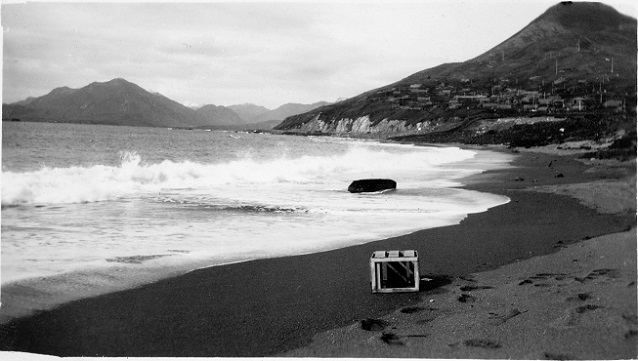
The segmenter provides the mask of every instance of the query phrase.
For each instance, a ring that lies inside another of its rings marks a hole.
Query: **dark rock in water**
[[[363,179],[353,181],[348,188],[348,191],[352,193],[373,192],[390,189],[396,189],[396,181],[389,179]]]

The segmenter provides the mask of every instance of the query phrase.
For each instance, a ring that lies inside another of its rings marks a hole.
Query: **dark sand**
[[[15,320],[0,329],[0,349],[66,356],[273,356],[310,344],[315,334],[356,323],[360,319],[381,317],[436,293],[459,276],[494,269],[512,262],[558,251],[565,245],[605,234],[626,231],[636,224],[635,212],[600,214],[567,195],[526,191],[525,187],[586,182],[602,179],[619,179],[635,173],[635,166],[603,167],[593,172],[591,166],[568,157],[536,153],[521,153],[515,164],[517,168],[492,172],[470,179],[466,188],[506,195],[511,199],[510,203],[470,216],[458,225],[420,231],[412,234],[319,254],[255,261],[200,270],[139,288],[72,302],[53,310]],[[434,277],[419,293],[376,295],[370,293],[368,263],[371,252],[383,249],[414,249],[419,252],[421,273]]]

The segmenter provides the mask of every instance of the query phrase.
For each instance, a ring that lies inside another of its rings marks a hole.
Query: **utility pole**
[[[611,61],[611,73],[615,72],[614,71],[613,66],[614,68],[614,59],[612,56]]]
[[[555,73],[557,76],[558,72],[558,61],[556,57],[555,64]]]

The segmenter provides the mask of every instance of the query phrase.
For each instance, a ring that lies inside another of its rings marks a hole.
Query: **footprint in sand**
[[[368,331],[380,331],[384,330],[388,325],[389,327],[389,322],[383,320],[377,319],[373,319],[369,318],[367,319],[361,320],[360,323],[362,329]]]
[[[566,354],[561,354],[546,352],[544,352],[544,356],[546,359],[553,360],[570,360],[575,359],[571,356]]]
[[[414,334],[402,335],[398,335],[392,332],[383,331],[380,338],[384,343],[395,346],[402,346],[405,344],[402,338],[424,338],[428,337],[427,334]]]
[[[429,310],[431,309],[427,307],[413,306],[409,306],[401,309],[400,310],[401,314],[402,313],[410,314]]]
[[[430,318],[426,318],[415,321],[415,324],[421,325],[425,325],[425,324],[429,323],[435,319],[437,317],[428,317]]]
[[[460,290],[466,292],[477,290],[493,289],[493,287],[489,286],[464,286],[460,287]]]
[[[620,275],[620,271],[616,269],[602,268],[604,269],[596,269],[589,273],[585,278],[588,279],[593,279],[601,276],[605,276],[611,278],[618,278]]]
[[[399,336],[391,332],[388,332],[384,331],[380,337],[383,342],[390,345],[400,346],[404,345],[404,343]]]
[[[519,286],[527,284],[532,284],[536,287],[549,287],[550,285],[546,283],[537,283],[536,285],[534,281],[546,281],[550,279],[554,279],[558,281],[564,281],[567,275],[563,273],[539,273],[535,275],[527,277],[518,283]]]
[[[618,278],[622,275],[619,270],[615,269],[604,268],[602,269],[596,269],[590,272],[587,276],[583,277],[575,277],[574,279],[582,283],[589,281],[595,280],[604,276],[605,277],[613,279]]]
[[[578,293],[577,295],[568,297],[567,296],[566,301],[583,301],[587,300],[591,298],[591,295],[588,293]]]
[[[476,297],[473,296],[468,294],[462,294],[462,295],[458,297],[458,301],[462,303],[473,303],[476,301]]]
[[[470,347],[475,347],[482,348],[493,349],[502,348],[501,344],[495,341],[487,339],[468,339],[463,342],[464,345]]]
[[[527,312],[527,310],[521,311],[516,308],[515,308],[510,310],[510,311],[503,315],[498,315],[500,314],[490,312],[489,321],[489,323],[496,326],[504,324],[504,323],[513,318],[523,313]]]
[[[550,323],[550,327],[561,329],[569,328],[577,326],[579,322],[581,315],[587,312],[593,311],[597,309],[602,308],[602,306],[590,304],[586,304],[588,305],[579,306],[575,308],[567,310],[565,315],[561,317]]]
[[[623,313],[622,318],[631,324],[636,325],[638,325],[638,315],[636,314],[624,314]]]
[[[577,307],[575,310],[575,312],[581,314],[586,312],[589,311],[595,310],[602,307],[597,305],[588,304],[586,305]]]

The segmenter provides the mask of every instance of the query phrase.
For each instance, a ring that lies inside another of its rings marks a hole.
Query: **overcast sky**
[[[3,102],[8,103],[46,94],[56,87],[80,88],[94,81],[102,82],[120,77],[137,84],[147,90],[160,93],[187,106],[242,104],[247,102],[274,108],[287,102],[308,103],[346,98],[399,80],[415,72],[448,62],[466,61],[490,49],[520,30],[558,1],[539,0],[433,1],[383,1],[251,3],[226,2],[170,3],[141,2],[134,4],[94,2],[71,3],[37,2],[13,4],[3,0],[2,11],[3,43]],[[630,0],[603,1],[625,14],[636,17],[636,8]]]

